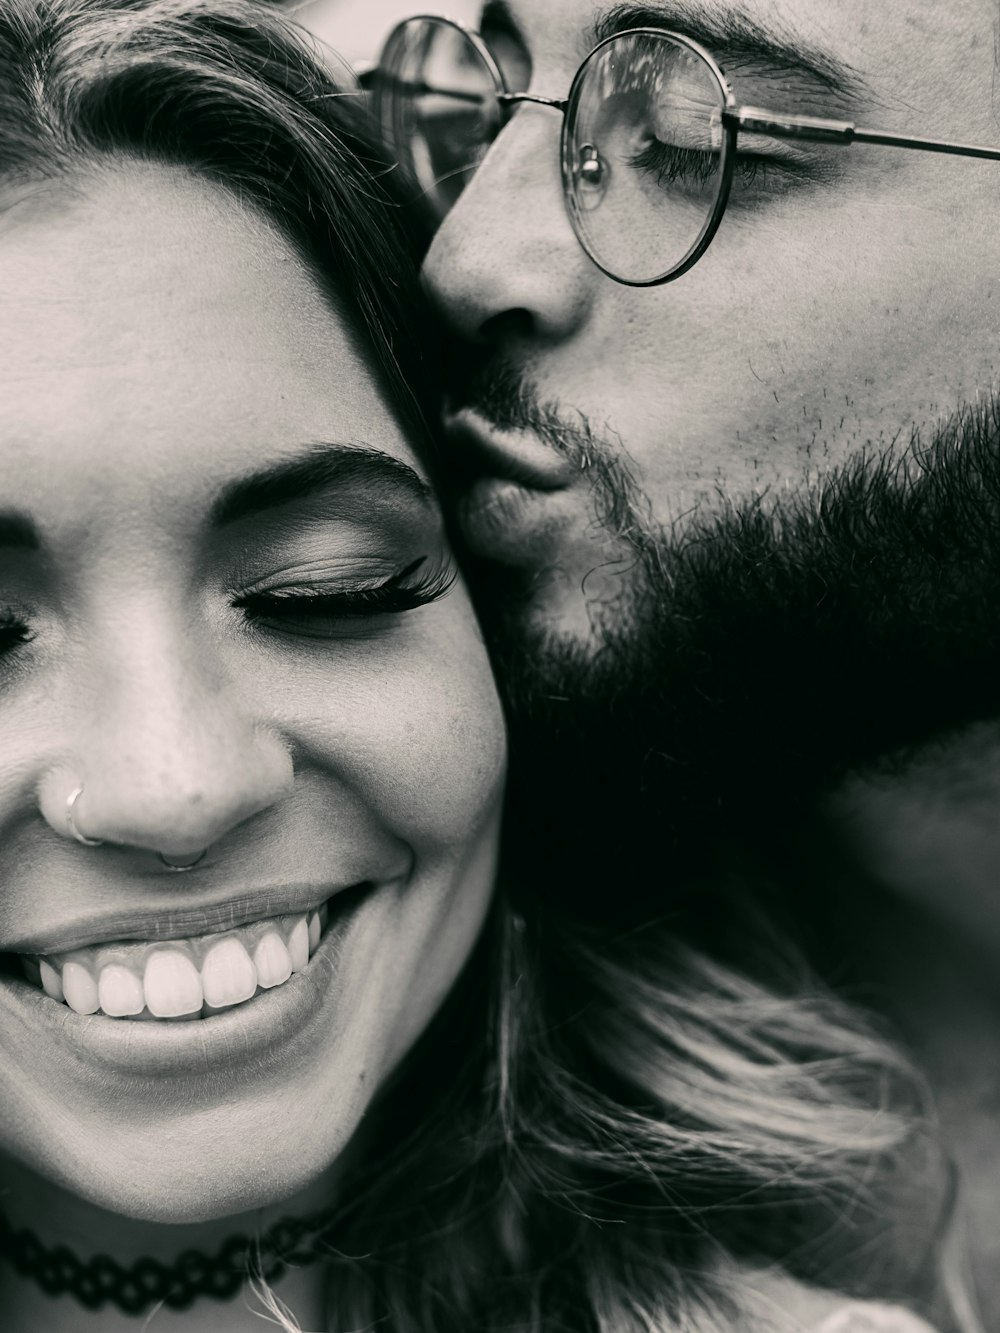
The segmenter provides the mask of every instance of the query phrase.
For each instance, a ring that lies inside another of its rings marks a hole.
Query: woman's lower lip
[[[336,998],[337,972],[334,959],[354,921],[383,886],[364,885],[342,893],[330,902],[331,916],[324,935],[306,967],[284,983],[226,1011],[192,1022],[153,1021],[140,1023],[97,1015],[79,1015],[25,982],[0,980],[0,1010],[13,1008],[21,1022],[38,1028],[40,1036],[69,1049],[74,1056],[86,1063],[123,1076],[165,1078],[200,1077],[265,1054],[270,1047],[294,1040],[327,1003]]]

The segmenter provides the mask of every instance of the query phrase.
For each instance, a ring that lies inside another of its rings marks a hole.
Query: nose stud
[[[90,837],[81,831],[76,822],[76,805],[84,790],[83,784],[78,784],[71,792],[66,800],[65,813],[66,824],[73,839],[85,847],[96,847],[104,845],[104,839]],[[207,846],[188,859],[179,861],[173,860],[161,852],[155,853],[164,867],[171,872],[180,873],[192,870],[203,861],[207,853]]]
[[[97,839],[89,837],[82,833],[76,825],[74,812],[76,803],[83,792],[83,784],[76,786],[67,799],[66,806],[66,822],[72,837],[83,846],[94,847],[103,845],[103,839]]]
[[[207,852],[207,848],[204,848],[191,859],[187,861],[177,862],[171,860],[161,852],[157,854],[160,861],[168,870],[179,873],[191,870],[201,863]]]

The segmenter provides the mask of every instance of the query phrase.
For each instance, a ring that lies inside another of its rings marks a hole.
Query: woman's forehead
[[[288,242],[251,209],[243,207],[220,188],[170,168],[147,167],[97,180],[71,197],[14,211],[0,235],[0,475],[6,495],[24,493],[50,505],[91,485],[95,475],[137,492],[168,475],[219,476],[246,470],[289,444],[312,440],[374,446],[412,465],[414,461],[375,377],[344,322]]]

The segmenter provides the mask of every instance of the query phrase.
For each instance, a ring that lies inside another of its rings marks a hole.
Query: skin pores
[[[135,166],[61,187],[39,187],[0,215],[0,488],[8,541],[0,559],[2,763],[0,770],[0,950],[39,957],[99,941],[190,936],[212,929],[328,901],[331,925],[309,964],[287,982],[217,1016],[180,1023],[79,1015],[23,981],[0,979],[0,1098],[3,1152],[116,1214],[172,1222],[218,1217],[285,1198],[320,1175],[344,1148],[380,1084],[433,1015],[469,954],[491,899],[504,759],[503,726],[484,649],[461,582],[453,582],[439,512],[422,470],[354,340],[297,255],[264,221],[217,189],[167,167]],[[85,787],[75,811],[80,827],[105,844],[86,848],[69,838],[64,805],[76,781]],[[196,871],[171,875],[157,853],[178,858],[208,848]]]

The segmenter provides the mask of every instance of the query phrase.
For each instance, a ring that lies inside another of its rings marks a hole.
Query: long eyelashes
[[[678,185],[703,186],[718,174],[720,160],[718,154],[700,150],[672,146],[653,139],[628,159],[628,165],[650,176],[656,185],[662,188]],[[775,156],[741,151],[737,153],[734,182],[737,186],[771,189],[783,186],[806,174],[805,165]]]
[[[315,637],[336,632],[336,625],[344,621],[362,620],[366,617],[391,616],[424,607],[444,597],[455,582],[455,572],[448,564],[428,566],[428,556],[421,556],[406,567],[380,583],[351,588],[338,585],[315,585],[293,584],[260,592],[249,592],[232,600],[232,606],[241,611],[249,624],[274,627]],[[30,625],[14,611],[0,609],[0,660],[28,644],[36,636]]]
[[[651,176],[659,187],[665,187],[678,181],[701,184],[717,175],[719,162],[717,155],[706,152],[664,144],[654,138],[628,159],[628,165]]]
[[[293,585],[244,594],[234,599],[231,604],[241,611],[251,625],[268,626],[316,637],[335,633],[338,623],[403,613],[433,603],[448,593],[456,578],[455,571],[447,564],[430,566],[427,556],[422,556],[379,584],[348,587],[341,585]],[[0,608],[0,660],[14,653],[35,637],[31,626],[13,610]]]
[[[324,621],[333,629],[338,622],[400,613],[430,604],[444,596],[455,582],[455,572],[448,566],[429,569],[422,577],[415,577],[428,562],[427,557],[422,556],[388,579],[374,585],[351,587],[340,585],[293,585],[244,594],[234,599],[233,604],[251,624],[266,626],[271,624],[294,633],[297,625],[302,632],[321,633]]]

